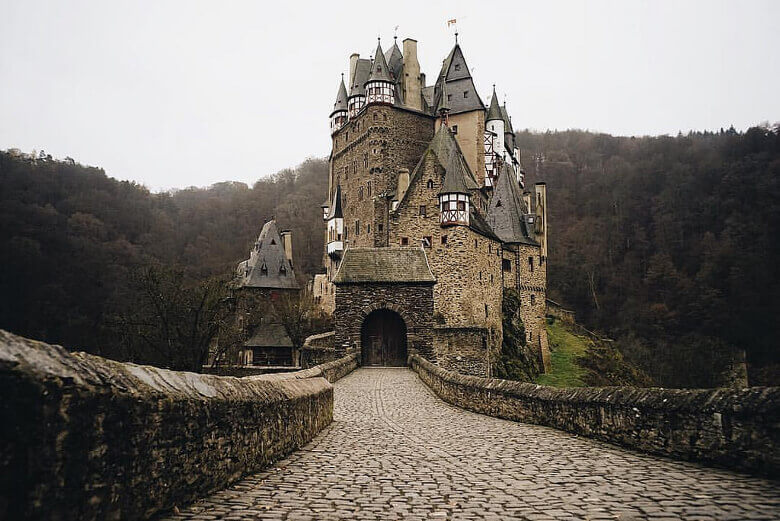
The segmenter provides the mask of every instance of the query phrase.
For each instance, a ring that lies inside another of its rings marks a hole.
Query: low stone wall
[[[25,339],[0,330],[0,483],[0,519],[138,519],[181,505],[222,487],[304,445],[332,421],[333,390],[328,381],[334,381],[356,367],[356,357],[293,373],[242,378],[201,375],[113,361],[82,353],[70,354],[63,348]]]
[[[282,381],[292,379],[305,379],[321,377],[332,383],[340,379],[356,369],[359,365],[359,357],[357,353],[352,353],[336,360],[306,369],[298,371],[286,373],[267,374],[247,377],[244,379],[255,381]]]
[[[687,460],[697,460],[776,477],[780,476],[780,387],[742,389],[688,390],[626,388],[555,388],[527,383],[462,375],[445,370],[418,356],[411,356],[410,365],[436,394],[449,403],[483,414],[512,420],[544,425],[651,453]]]
[[[265,366],[243,365],[221,365],[219,366],[203,366],[201,372],[207,374],[221,376],[232,376],[241,378],[251,376],[273,373],[285,373],[297,371],[302,367],[292,366]]]
[[[335,331],[321,333],[307,337],[300,351],[300,364],[304,369],[333,361],[338,357],[334,345]]]

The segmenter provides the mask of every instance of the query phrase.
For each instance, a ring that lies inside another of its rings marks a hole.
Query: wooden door
[[[397,313],[387,310],[376,310],[367,316],[362,327],[361,341],[362,353],[362,362],[364,366],[406,366],[406,326],[403,320]]]

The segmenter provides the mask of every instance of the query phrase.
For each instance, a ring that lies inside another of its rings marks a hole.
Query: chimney
[[[426,77],[425,73],[420,73],[420,82],[421,88],[425,88],[427,86],[426,83]]]
[[[347,87],[348,96],[355,81],[356,68],[359,57],[359,53],[353,53],[349,59],[349,84]]]
[[[417,56],[417,41],[413,39],[408,38],[403,41],[403,75],[403,90],[405,95],[404,100],[406,105],[410,108],[418,110],[422,110],[421,82],[421,74],[420,67]]]
[[[292,266],[293,265],[292,246],[292,238],[291,231],[282,231],[280,234],[284,249],[285,256]]]
[[[405,193],[408,189],[410,180],[409,174],[409,170],[405,168],[399,169],[398,178],[398,182],[396,198],[399,202],[403,198]]]

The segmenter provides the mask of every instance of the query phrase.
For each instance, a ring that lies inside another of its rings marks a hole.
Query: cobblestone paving
[[[491,418],[452,407],[434,396],[409,369],[360,369],[335,384],[335,422],[307,446],[267,470],[187,507],[169,519],[206,520],[220,519],[319,520],[344,519],[525,520],[729,520],[780,519],[780,483],[696,465],[638,454],[552,429]]]

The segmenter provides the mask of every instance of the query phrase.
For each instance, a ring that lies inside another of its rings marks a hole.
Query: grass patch
[[[580,387],[585,386],[584,379],[587,371],[577,363],[577,358],[584,354],[588,346],[587,340],[572,333],[560,321],[556,320],[551,324],[546,325],[551,355],[551,372],[546,374],[540,374],[533,383],[558,387]]]

